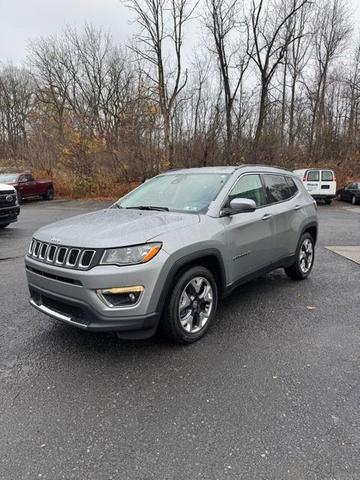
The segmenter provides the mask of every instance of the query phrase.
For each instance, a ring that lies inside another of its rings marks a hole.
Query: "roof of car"
[[[163,173],[166,174],[175,174],[196,173],[217,173],[230,174],[234,172],[234,171],[240,167],[236,166],[211,166],[209,167],[204,167],[186,168],[172,169],[165,172]]]
[[[174,174],[197,173],[212,173],[227,174],[231,174],[240,169],[247,169],[249,170],[254,169],[263,171],[271,173],[281,173],[292,174],[292,172],[285,169],[279,167],[275,167],[267,165],[253,164],[244,164],[236,166],[214,166],[191,168],[173,169],[163,173],[169,175]]]

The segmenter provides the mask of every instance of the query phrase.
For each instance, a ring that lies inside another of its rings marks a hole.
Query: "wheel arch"
[[[318,235],[318,226],[316,222],[309,224],[304,227],[302,232],[301,235],[302,235],[305,233],[310,233],[314,240],[315,245],[317,243]]]
[[[175,281],[184,271],[194,266],[202,266],[208,268],[213,274],[217,283],[220,298],[225,291],[226,283],[226,276],[224,263],[220,252],[216,249],[206,249],[199,252],[184,256],[177,260],[172,266],[166,278],[157,306],[157,312],[162,313],[163,311],[166,300],[169,296]]]

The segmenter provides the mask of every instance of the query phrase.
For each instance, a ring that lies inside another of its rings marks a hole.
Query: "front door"
[[[231,284],[251,273],[258,271],[263,267],[271,263],[273,258],[272,245],[272,216],[269,208],[266,204],[266,196],[260,175],[254,174],[244,174],[238,181],[230,193],[227,202],[227,206],[233,198],[247,198],[255,201],[257,208],[254,212],[239,213],[224,218],[229,255],[228,256],[228,266],[231,273]]]

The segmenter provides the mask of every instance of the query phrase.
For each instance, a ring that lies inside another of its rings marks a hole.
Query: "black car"
[[[338,200],[347,201],[351,202],[354,205],[360,204],[360,180],[359,182],[355,182],[347,184],[345,187],[337,191],[337,198]]]

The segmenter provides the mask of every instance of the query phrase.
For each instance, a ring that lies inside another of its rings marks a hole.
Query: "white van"
[[[294,170],[294,173],[301,178],[307,191],[312,195],[314,199],[323,199],[326,204],[330,204],[332,200],[336,195],[336,177],[334,171],[329,169],[320,169],[312,168],[310,169],[304,169]]]

